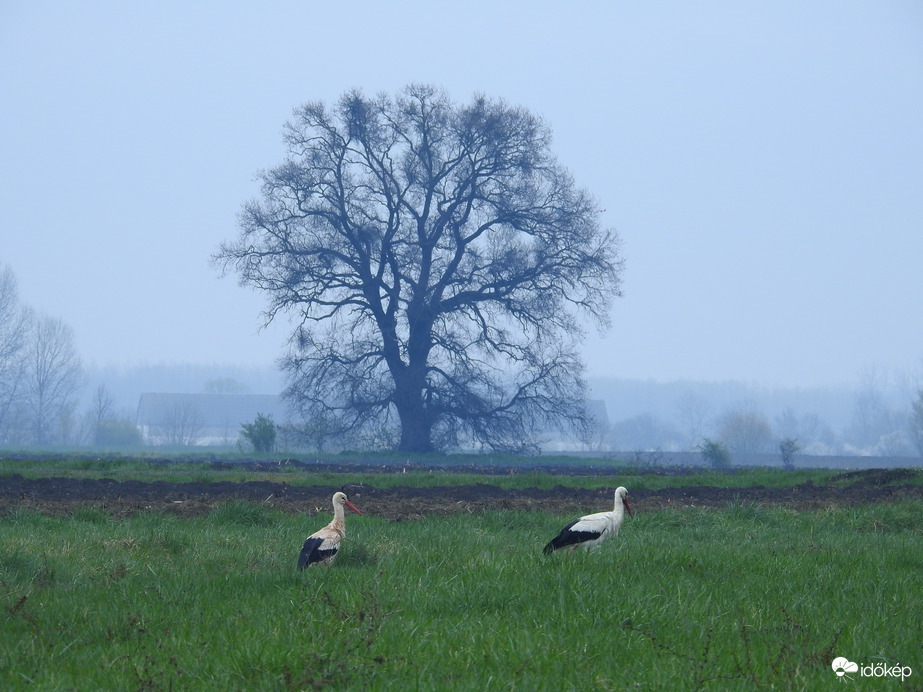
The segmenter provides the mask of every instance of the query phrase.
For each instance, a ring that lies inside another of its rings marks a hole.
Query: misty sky
[[[263,297],[216,273],[208,261],[220,242],[237,236],[236,217],[242,203],[258,194],[257,171],[282,162],[282,125],[304,101],[334,101],[347,89],[394,92],[410,82],[432,82],[463,103],[478,91],[528,108],[551,124],[558,158],[606,209],[604,223],[619,230],[627,263],[623,297],[613,304],[611,332],[587,340],[588,374],[630,378],[722,380],[805,386],[851,382],[865,369],[904,370],[923,368],[923,2],[907,1],[639,2],[421,2],[161,2],[0,0],[0,262],[14,269],[22,301],[72,326],[83,361],[100,366],[148,363],[269,364],[282,353],[288,324],[258,332]]]

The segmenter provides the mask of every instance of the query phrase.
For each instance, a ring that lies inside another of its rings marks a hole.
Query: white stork
[[[549,554],[558,549],[568,546],[572,546],[569,554],[581,546],[588,551],[602,543],[609,535],[617,535],[623,519],[624,511],[628,511],[629,516],[633,516],[627,500],[628,490],[621,486],[616,489],[614,499],[614,509],[609,512],[600,512],[584,516],[565,526],[559,534],[543,548],[543,553]]]
[[[359,514],[364,514],[349,501],[346,494],[342,492],[336,492],[333,497],[334,518],[328,525],[309,536],[303,544],[298,563],[298,569],[303,569],[314,563],[321,563],[329,566],[338,552],[340,543],[345,536],[345,515],[344,506]]]

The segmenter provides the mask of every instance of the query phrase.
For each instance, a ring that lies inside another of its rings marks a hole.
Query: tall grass
[[[372,516],[348,518],[348,540],[332,568],[294,569],[301,543],[320,519],[288,516],[258,505],[233,501],[196,520],[152,512],[118,520],[90,507],[58,519],[18,509],[0,519],[0,689],[131,689],[612,690],[629,688],[682,690],[820,689],[837,682],[830,661],[841,654],[853,661],[903,663],[923,677],[919,642],[923,640],[923,552],[922,503],[911,502],[799,513],[738,502],[718,510],[691,508],[638,514],[624,523],[621,534],[592,553],[541,555],[541,546],[570,518],[507,510],[391,523]]]

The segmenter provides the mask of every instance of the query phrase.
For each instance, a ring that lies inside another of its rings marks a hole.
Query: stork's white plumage
[[[633,516],[627,500],[628,490],[621,486],[616,489],[614,499],[614,509],[610,512],[601,512],[584,516],[565,526],[559,534],[543,548],[543,553],[548,554],[563,547],[572,546],[570,552],[580,547],[584,547],[587,551],[599,545],[610,535],[617,535],[623,519],[624,511],[628,512],[629,516]]]
[[[340,543],[345,538],[345,506],[362,516],[364,514],[351,503],[344,492],[336,492],[333,496],[334,519],[328,525],[309,536],[305,541],[299,557],[298,568],[303,569],[314,563],[328,565],[332,562],[338,551]]]

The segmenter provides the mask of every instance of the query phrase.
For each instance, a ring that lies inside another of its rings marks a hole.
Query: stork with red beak
[[[351,503],[344,492],[336,492],[333,497],[334,518],[327,526],[310,535],[303,544],[298,563],[298,569],[303,569],[314,563],[320,563],[329,566],[338,552],[341,541],[345,538],[345,513],[344,506],[360,515],[364,514]]]
[[[565,526],[559,534],[543,548],[543,553],[548,554],[563,547],[572,546],[569,554],[579,547],[584,547],[587,551],[598,546],[610,535],[617,535],[623,519],[624,511],[628,512],[629,516],[633,516],[627,500],[628,490],[620,486],[615,491],[613,511],[596,513],[584,516]]]

